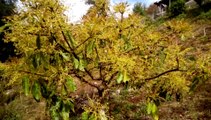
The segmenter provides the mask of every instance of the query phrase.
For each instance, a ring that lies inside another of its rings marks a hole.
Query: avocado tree
[[[169,30],[165,33],[150,26],[144,23],[144,17],[135,14],[128,17],[117,19],[113,13],[109,9],[109,4],[108,0],[97,0],[84,17],[82,23],[74,25],[69,25],[64,14],[64,8],[59,0],[23,0],[24,9],[19,14],[8,18],[8,23],[11,27],[6,33],[6,37],[5,41],[10,41],[14,42],[17,49],[22,55],[22,58],[15,63],[1,66],[6,71],[4,75],[11,78],[10,84],[22,83],[23,89],[25,95],[32,95],[36,101],[46,100],[47,106],[52,119],[61,119],[68,120],[72,115],[81,114],[81,119],[85,120],[90,119],[104,119],[113,118],[109,113],[112,91],[121,90],[122,87],[127,86],[127,89],[144,89],[147,95],[143,98],[147,103],[147,113],[152,115],[154,119],[158,119],[155,101],[160,98],[159,94],[161,90],[167,91],[167,95],[181,94],[181,96],[188,92],[191,81],[191,75],[197,71],[207,73],[209,73],[209,69],[204,66],[211,64],[206,62],[207,56],[192,60],[185,56],[192,49],[183,47],[181,44],[182,40],[190,38],[190,24],[184,20],[177,21],[173,20],[162,26]],[[94,89],[93,94],[76,94],[81,88],[80,84],[84,84]],[[115,13],[126,14],[127,3],[121,3],[114,7]],[[84,105],[79,107],[79,102]],[[81,102],[81,99],[86,99]]]

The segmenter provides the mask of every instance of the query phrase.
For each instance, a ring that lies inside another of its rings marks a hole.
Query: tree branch
[[[69,43],[63,31],[64,30],[61,30],[62,34],[63,37],[68,46],[71,51],[74,51],[70,44]]]
[[[102,63],[98,62],[100,75],[100,79],[101,77],[104,82],[104,79],[102,73]],[[98,60],[100,61],[100,59],[98,51],[96,47],[95,46],[95,51],[97,55]]]
[[[93,75],[88,71],[90,70],[88,70],[85,68],[84,67],[85,72],[89,75],[92,80],[101,80],[101,78],[95,79]]]
[[[177,67],[174,69],[168,70],[153,77],[143,79],[146,81],[147,81],[158,78],[163,75],[173,72],[179,71],[183,71],[179,69],[180,65],[179,67],[179,61],[178,57],[176,57]]]
[[[77,71],[74,71],[73,74],[83,82],[91,86],[96,88],[98,91],[100,95],[102,91],[102,88],[101,87],[96,85],[96,84],[91,83],[86,80],[81,76],[78,74],[77,75]]]
[[[37,73],[33,73],[29,71],[19,70],[19,72],[30,74],[43,77],[50,77],[48,76],[43,75],[45,74]]]
[[[147,81],[154,79],[159,78],[159,77],[168,73],[179,71],[182,71],[177,68],[169,70],[168,70],[153,77],[143,79],[146,81]]]
[[[78,48],[90,39],[92,37],[89,37],[77,46],[74,48],[77,49]]]

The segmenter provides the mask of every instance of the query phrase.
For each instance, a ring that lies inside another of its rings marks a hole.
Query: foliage
[[[6,16],[10,15],[14,13],[15,3],[17,0],[1,0],[0,5],[0,19],[1,19],[5,16]]]
[[[193,0],[200,6],[201,6],[203,1],[204,0]]]
[[[109,0],[97,0],[95,1],[90,3],[88,0],[87,2],[94,5],[92,6],[91,6],[87,13],[83,18],[83,20],[90,19],[92,17],[96,17],[96,16],[100,17],[104,17],[107,16],[108,10],[109,12],[109,6],[108,8],[109,4]]]
[[[159,118],[157,112],[158,112],[156,104],[152,102],[148,102],[147,107],[147,114],[151,114],[153,116],[154,120],[158,120]]]
[[[133,9],[133,13],[140,15],[144,15],[145,13],[145,8],[142,3],[138,2],[136,4],[135,2]]]
[[[207,20],[211,19],[211,10],[207,11],[209,12],[201,12],[201,13],[198,17],[198,18],[203,19],[209,19]]]
[[[176,1],[172,1],[172,3],[169,7],[169,11],[171,16],[176,16],[182,13],[184,13],[186,8],[185,7],[185,1],[183,0],[174,0]]]
[[[86,0],[86,4],[95,4],[95,0]]]
[[[3,30],[8,28],[10,26],[5,23],[4,18],[7,16],[9,16],[15,13],[15,4],[17,0],[1,0],[0,3],[0,60],[1,62],[5,62],[10,56],[14,56],[15,55],[14,51],[14,47],[12,43],[11,42],[9,43],[5,43],[3,40],[4,37]]]
[[[19,113],[11,108],[9,108],[3,109],[1,106],[0,113],[0,118],[3,120],[21,120],[21,117]]]
[[[97,119],[102,120],[108,120],[108,116],[106,114],[107,107],[105,106],[103,106],[98,102],[91,100],[90,99],[88,105],[85,109],[84,107],[85,111],[82,113],[81,118],[83,120],[99,120]]]
[[[124,86],[129,92],[129,88],[134,88],[138,90],[145,90],[146,96],[142,99],[152,102],[148,104],[148,112],[157,120],[157,106],[156,101],[163,99],[161,93],[164,92],[172,96],[177,94],[184,96],[189,90],[193,74],[197,71],[204,71],[209,75],[211,70],[205,66],[210,66],[210,55],[197,57],[194,61],[186,57],[193,48],[182,46],[182,42],[192,37],[191,30],[191,24],[187,21],[183,19],[174,19],[162,24],[163,30],[159,30],[152,26],[145,25],[145,17],[137,15],[131,15],[127,18],[123,18],[117,19],[113,14],[109,14],[109,2],[106,0],[95,1],[95,3],[90,9],[84,18],[81,24],[71,25],[67,23],[66,18],[63,14],[64,8],[58,0],[38,0],[30,1],[26,0],[22,3],[26,8],[18,14],[8,18],[8,22],[11,26],[6,32],[6,41],[10,41],[14,42],[18,52],[22,54],[22,58],[15,63],[7,64],[3,66],[6,72],[3,76],[11,79],[8,84],[22,83],[24,92],[27,96],[30,92],[37,102],[45,99],[52,119],[62,119],[67,120],[71,116],[81,114],[82,119],[104,119],[113,118],[109,114],[111,109],[109,104],[113,101],[109,99],[117,90],[117,95]],[[121,3],[114,6],[116,12],[123,15],[127,7],[127,3]],[[81,95],[79,91],[83,89],[82,84],[89,86],[97,91],[86,90],[93,93]]]

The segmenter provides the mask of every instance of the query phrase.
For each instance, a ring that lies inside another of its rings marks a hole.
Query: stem
[[[95,46],[95,51],[97,55],[97,57],[99,64],[98,63],[100,70],[99,69],[100,73],[100,79],[101,77],[104,82],[104,79],[102,73],[102,64],[99,62],[100,60],[99,54],[97,48]]]
[[[73,73],[75,76],[81,80],[83,80],[81,81],[91,86],[96,88],[98,91],[98,92],[100,96],[102,91],[101,87],[89,82],[83,78],[83,77],[78,74],[77,75],[77,71],[74,71]]]
[[[90,39],[92,37],[89,37],[77,46],[74,48],[77,49],[78,48]]]
[[[19,72],[30,74],[32,74],[37,76],[46,77],[50,77],[48,76],[43,75],[45,74],[37,73],[33,73],[29,71],[19,70]]]
[[[169,73],[177,71],[181,71],[177,68],[169,70],[168,70],[153,77],[143,79],[146,81],[147,81],[158,78],[161,76],[166,74]]]

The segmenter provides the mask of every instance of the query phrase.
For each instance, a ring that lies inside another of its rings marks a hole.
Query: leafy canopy
[[[124,86],[130,86],[130,88],[143,89],[148,93],[144,100],[148,102],[148,113],[153,115],[154,119],[158,119],[156,107],[154,102],[159,98],[160,91],[166,91],[169,96],[177,93],[183,95],[189,91],[189,87],[191,83],[191,75],[197,71],[208,73],[211,71],[205,66],[210,62],[207,62],[207,56],[200,56],[193,60],[188,58],[187,55],[193,49],[182,46],[182,42],[191,37],[191,24],[185,20],[172,20],[162,25],[164,30],[158,30],[153,26],[148,25],[144,17],[134,14],[131,15],[127,18],[116,19],[115,15],[110,13],[108,0],[100,0],[95,2],[83,19],[82,24],[71,25],[67,23],[66,16],[63,15],[65,9],[59,0],[26,0],[22,2],[25,8],[20,13],[9,18],[8,22],[11,26],[6,33],[6,41],[10,41],[14,42],[17,49],[22,56],[18,63],[3,66],[6,72],[4,76],[10,76],[11,80],[9,84],[22,83],[25,95],[32,94],[36,101],[40,101],[43,97],[46,100],[50,114],[53,119],[63,118],[64,120],[68,120],[70,116],[79,113],[78,104],[79,98],[84,98],[90,102],[81,107],[85,111],[82,115],[82,119],[94,118],[97,119],[107,119],[109,110],[111,110],[108,105],[111,101],[108,99],[112,96],[111,92]],[[93,95],[79,95],[82,83],[97,90],[97,92],[91,91]],[[115,11],[123,15],[127,7],[127,3],[121,3],[114,6]]]

